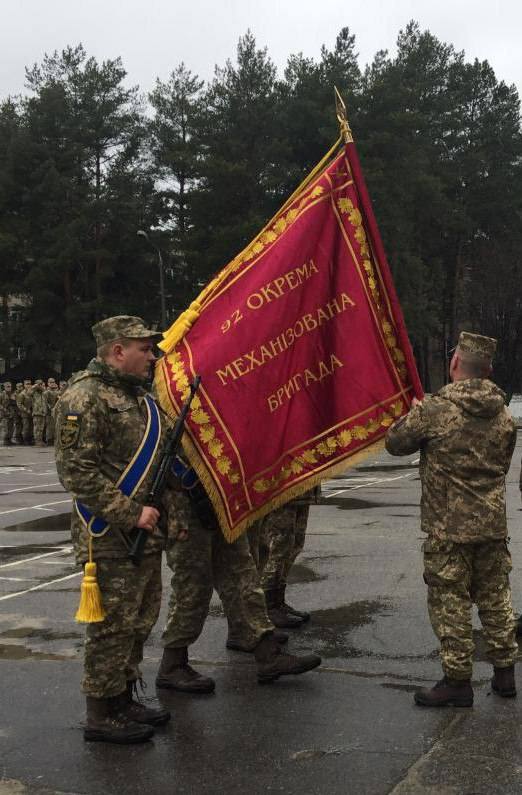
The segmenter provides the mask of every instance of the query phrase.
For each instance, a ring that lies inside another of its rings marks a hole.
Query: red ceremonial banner
[[[353,143],[348,143],[318,175],[291,199],[257,237],[210,284],[164,336],[164,356],[157,366],[156,385],[162,407],[175,418],[196,374],[200,374],[203,382],[190,410],[183,446],[214,506],[226,539],[233,542],[251,522],[368,454],[381,442],[388,427],[408,410],[413,396],[422,397],[422,390],[400,308]]]

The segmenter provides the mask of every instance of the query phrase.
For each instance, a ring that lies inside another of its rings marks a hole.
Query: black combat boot
[[[514,671],[514,665],[502,668],[494,667],[494,675],[491,681],[493,691],[498,695],[505,698],[515,697],[517,695]]]
[[[86,700],[87,712],[86,724],[84,728],[84,740],[89,741],[96,741],[120,744],[130,744],[148,741],[155,733],[152,727],[132,720],[122,713],[121,708],[122,693],[121,695],[111,698],[95,698],[87,696]]]
[[[303,619],[294,614],[287,612],[283,604],[281,588],[271,588],[265,591],[265,596],[268,616],[276,628],[289,629],[299,628],[303,623]]]
[[[167,709],[149,707],[139,700],[139,696],[137,690],[137,681],[127,681],[126,691],[121,696],[120,709],[123,714],[130,719],[138,723],[146,724],[150,726],[159,726],[168,722],[171,718],[171,714]]]
[[[281,587],[280,601],[282,604],[285,611],[290,614],[299,617],[303,623],[309,621],[311,616],[309,612],[296,609],[288,604],[285,597],[286,584]]]
[[[433,688],[422,688],[414,694],[414,700],[417,705],[428,707],[440,707],[444,706],[465,707],[471,707],[473,704],[473,690],[471,686],[470,680],[457,680],[444,676],[443,679],[436,683]]]
[[[205,693],[212,693],[215,688],[215,681],[209,677],[205,677],[193,669],[188,663],[188,652],[186,647],[181,648],[164,648],[163,655],[156,680],[156,687],[161,688],[173,689],[183,692],[200,694]]]
[[[235,637],[231,634],[229,634],[226,644],[226,649],[248,653],[253,653],[257,644],[247,644],[240,637]],[[285,645],[289,639],[288,633],[275,629],[273,632],[274,638],[279,645]]]
[[[259,683],[268,683],[276,680],[281,676],[302,674],[319,666],[322,661],[318,655],[312,654],[298,657],[284,652],[281,647],[275,640],[272,631],[263,636],[255,648],[254,653],[257,666],[257,677]]]

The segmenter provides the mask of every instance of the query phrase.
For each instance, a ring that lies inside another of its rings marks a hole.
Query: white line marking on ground
[[[80,571],[69,575],[44,583],[37,585],[25,590],[18,592],[16,592],[2,596],[0,596],[0,601],[2,601],[24,595],[33,591],[41,589],[50,585],[77,577],[82,575],[84,571]]]
[[[34,489],[43,488],[60,485],[59,481],[54,483],[40,484],[31,484],[27,486],[15,488],[7,491],[0,492],[0,496],[6,495],[15,492],[17,492],[33,488]]]
[[[62,547],[58,549],[51,552],[45,553],[39,555],[5,564],[0,564],[0,570],[8,567],[12,567],[44,558],[56,555],[65,553],[70,554],[72,550],[72,546],[67,547]]]
[[[350,490],[354,490],[365,487],[376,485],[380,483],[384,483],[412,477],[416,473],[410,473],[388,478],[379,479],[369,484],[364,483],[362,484],[351,486],[333,493],[325,496],[325,500]]]
[[[45,506],[62,504],[66,503],[71,502],[70,497],[69,499],[60,501],[56,501],[42,504],[13,509],[8,510],[4,511],[0,511],[0,515],[4,515],[22,511],[37,510],[47,510]]]
[[[415,465],[419,463],[420,462],[420,458],[418,458],[412,461],[411,462],[412,465]]]
[[[6,581],[19,582],[25,582],[30,581],[35,578],[24,578],[14,577],[4,576],[0,576],[0,580]]]

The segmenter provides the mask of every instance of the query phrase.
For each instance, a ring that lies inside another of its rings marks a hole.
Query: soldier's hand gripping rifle
[[[190,392],[174,425],[167,433],[165,445],[163,454],[156,467],[151,488],[143,505],[155,507],[159,510],[161,506],[161,500],[179,448],[184,431],[184,423],[194,397],[201,381],[201,377],[197,375],[190,386]],[[149,531],[136,527],[132,541],[129,547],[129,557],[136,566],[140,564]]]

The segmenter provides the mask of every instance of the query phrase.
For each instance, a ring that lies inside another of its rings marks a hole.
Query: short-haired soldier
[[[165,710],[147,707],[133,699],[135,684],[141,677],[139,666],[143,657],[143,645],[158,617],[161,600],[161,556],[165,541],[158,510],[145,504],[155,464],[162,452],[169,421],[148,393],[148,381],[154,358],[154,338],[160,335],[147,328],[140,317],[118,316],[101,321],[92,327],[98,353],[85,370],[74,375],[55,406],[55,445],[58,474],[63,485],[75,499],[71,530],[77,561],[82,564],[88,562],[90,546],[102,595],[105,618],[101,622],[87,624],[83,686],[87,704],[87,716],[84,739],[118,743],[140,742],[150,738],[156,726],[168,721],[171,715]],[[136,568],[129,558],[124,537],[135,528],[145,529],[148,535],[141,564]],[[95,518],[108,525],[102,534],[92,539],[88,527]]]
[[[415,693],[415,703],[424,706],[471,706],[474,697],[471,685],[473,645],[471,614],[472,603],[477,604],[488,654],[494,668],[492,688],[499,696],[516,696],[514,670],[517,648],[509,578],[511,559],[508,549],[505,501],[505,481],[516,442],[516,426],[506,406],[504,392],[489,379],[497,340],[463,331],[450,363],[450,383],[432,396],[414,404],[409,413],[390,428],[386,438],[386,449],[393,455],[408,455],[420,450],[420,473],[422,489],[421,510],[422,530],[428,534],[424,544],[424,579],[428,588],[428,610],[433,629],[441,644],[441,659],[444,676],[432,689],[424,688]]]

